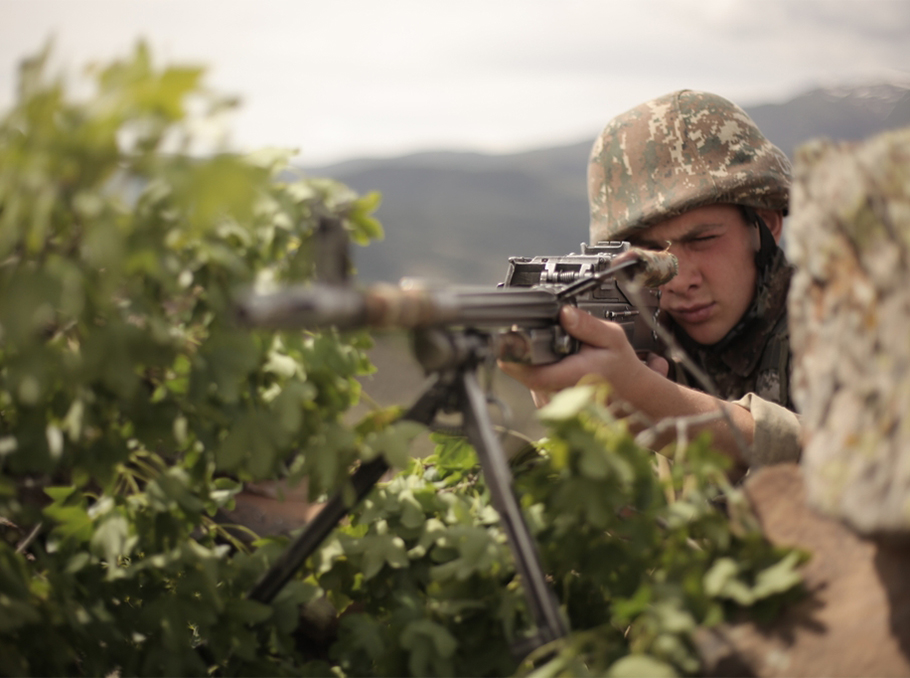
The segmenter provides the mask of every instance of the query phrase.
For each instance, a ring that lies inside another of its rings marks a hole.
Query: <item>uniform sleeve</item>
[[[742,398],[732,402],[750,411],[753,417],[755,424],[751,456],[747,461],[751,469],[778,463],[799,461],[801,452],[801,426],[799,416],[782,406],[763,399],[750,392]]]

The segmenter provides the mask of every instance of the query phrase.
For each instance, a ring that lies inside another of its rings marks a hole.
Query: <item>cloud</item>
[[[11,100],[15,60],[36,51],[50,32],[57,33],[58,64],[78,64],[125,54],[139,36],[146,36],[159,62],[198,62],[210,66],[209,83],[218,90],[240,95],[245,104],[235,123],[235,141],[244,146],[276,145],[300,148],[312,162],[438,147],[501,150],[563,142],[593,136],[608,118],[646,99],[684,86],[712,90],[745,105],[778,101],[817,85],[910,77],[910,2],[891,0],[843,1],[755,0],[465,0],[443,3],[420,0],[334,0],[328,3],[287,0],[0,0],[0,106]]]
[[[763,0],[759,2],[744,2],[740,0],[701,0],[695,3],[688,0],[665,0],[679,20],[687,19],[705,28],[728,32],[737,37],[760,34],[788,38],[799,35],[811,42],[842,36],[860,36],[866,39],[880,41],[905,42],[910,28],[910,3],[905,0]]]

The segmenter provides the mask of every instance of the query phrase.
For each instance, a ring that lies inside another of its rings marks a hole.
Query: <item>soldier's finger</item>
[[[621,346],[623,341],[627,341],[624,330],[617,324],[595,318],[590,314],[573,306],[567,305],[561,309],[560,320],[563,329],[572,336],[583,343],[593,347],[613,349]]]
[[[648,367],[662,376],[667,377],[669,372],[669,362],[663,357],[649,351],[645,361]]]

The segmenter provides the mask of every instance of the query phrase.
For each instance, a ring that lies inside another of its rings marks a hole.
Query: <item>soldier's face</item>
[[[759,245],[758,230],[753,226],[747,225],[739,209],[732,205],[712,205],[693,210],[650,227],[631,239],[634,244],[663,250],[669,240],[670,250],[679,260],[679,274],[662,288],[660,305],[694,341],[710,345],[722,339],[737,323],[750,307],[755,291],[757,273],[754,257]]]

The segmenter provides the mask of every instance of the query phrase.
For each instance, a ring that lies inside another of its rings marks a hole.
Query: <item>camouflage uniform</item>
[[[790,163],[785,154],[765,138],[749,116],[734,104],[714,94],[684,90],[657,98],[612,119],[593,145],[588,173],[591,241],[634,239],[634,233],[698,207],[714,204],[736,204],[754,217],[754,209],[762,208],[786,213],[789,199]],[[757,290],[749,311],[721,342],[708,347],[697,344],[678,328],[673,328],[684,349],[713,380],[722,398],[735,401],[752,412],[755,425],[751,467],[799,457],[799,424],[790,395],[790,355],[786,302],[792,270],[764,223],[757,219],[762,245],[755,259],[758,272]],[[693,381],[678,364],[670,376],[689,386]]]

